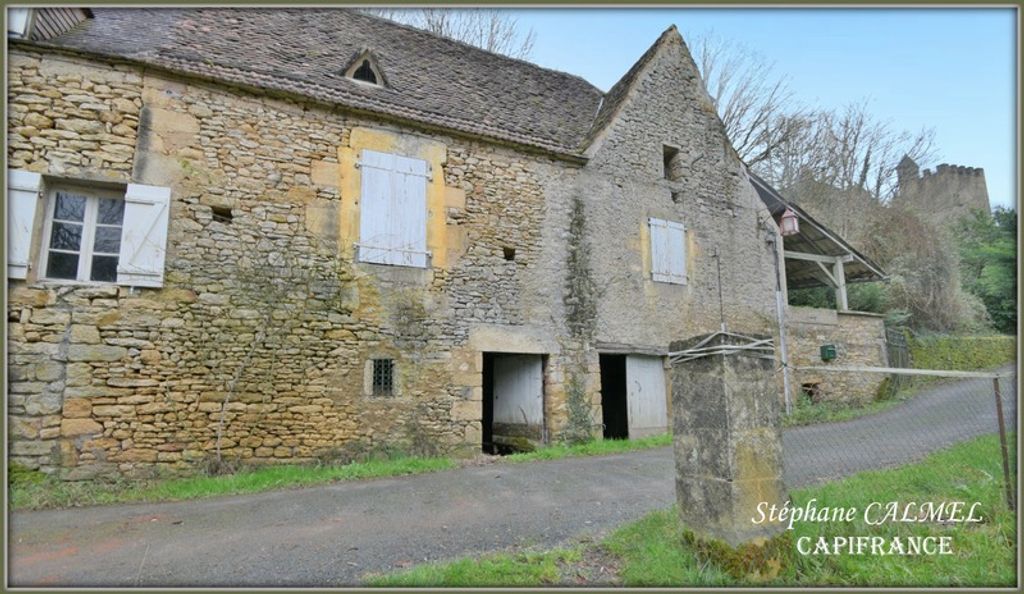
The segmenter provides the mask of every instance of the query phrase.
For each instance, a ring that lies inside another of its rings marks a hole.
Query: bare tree
[[[755,171],[779,187],[786,189],[811,180],[822,188],[829,186],[842,192],[865,192],[877,201],[886,202],[895,191],[895,166],[905,153],[920,162],[933,158],[933,130],[924,129],[916,133],[894,130],[891,125],[872,116],[866,100],[851,103],[838,110],[810,109],[796,100],[786,78],[775,73],[774,66],[759,53],[732,41],[709,33],[693,37],[693,55],[708,92],[738,153]]]
[[[778,146],[791,142],[793,137],[804,132],[806,124],[805,111],[796,101],[785,78],[775,75],[774,65],[769,63],[759,54],[744,46],[710,33],[694,37],[694,58],[706,88],[726,128],[727,135],[740,156],[749,165],[754,165],[772,157]]]
[[[457,10],[441,8],[398,9],[394,8],[368,8],[366,12],[401,23],[426,30],[432,33],[467,43],[486,50],[519,59],[527,59],[531,54],[536,36],[534,31],[530,29],[524,32],[520,27],[517,19],[508,12],[490,9],[465,9]]]

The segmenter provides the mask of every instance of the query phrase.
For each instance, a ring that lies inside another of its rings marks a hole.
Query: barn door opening
[[[543,393],[543,355],[484,353],[483,386],[483,450],[488,453],[499,454],[532,449],[543,442],[544,428]]]
[[[599,359],[600,371],[603,433],[604,439],[625,439],[629,437],[627,404],[626,355],[616,355],[600,354]]]

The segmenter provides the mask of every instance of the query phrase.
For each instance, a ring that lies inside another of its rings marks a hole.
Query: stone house
[[[337,9],[13,9],[8,38],[8,406],[11,461],[73,479],[142,471],[186,469],[215,454],[259,462],[304,462],[349,447],[403,447],[460,453],[589,434],[631,438],[667,430],[668,343],[717,330],[777,336],[775,224],[728,140],[680,34],[671,26],[606,94],[580,78],[498,55],[360,13]]]

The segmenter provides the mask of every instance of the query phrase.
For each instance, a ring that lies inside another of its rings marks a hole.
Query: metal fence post
[[[997,416],[1001,450],[1006,500],[1010,510],[1015,511],[1013,491],[1013,486],[1010,479],[1009,458],[1005,425],[999,379],[997,376],[993,381]]]

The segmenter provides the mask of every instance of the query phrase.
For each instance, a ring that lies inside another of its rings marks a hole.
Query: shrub
[[[1014,361],[1016,356],[1016,338],[1011,336],[968,336],[946,335],[927,335],[925,336],[912,336],[909,342],[911,357],[916,368],[927,369],[942,369],[968,371],[992,368]]]

